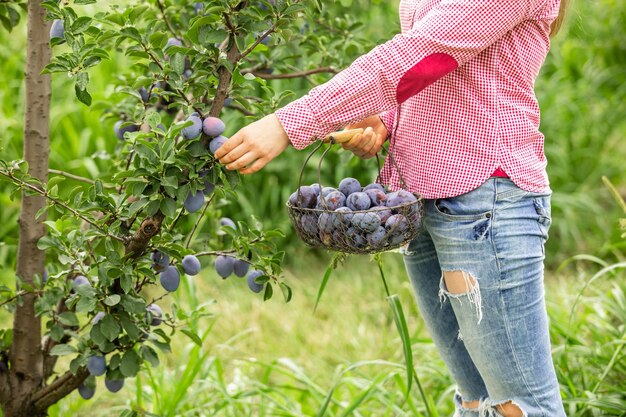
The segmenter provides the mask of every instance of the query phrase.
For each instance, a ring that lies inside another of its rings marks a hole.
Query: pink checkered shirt
[[[378,113],[391,134],[390,149],[409,190],[430,198],[445,198],[465,193],[479,186],[498,168],[502,168],[521,189],[537,192],[549,190],[542,134],[539,130],[540,112],[534,92],[534,82],[549,50],[550,25],[558,14],[560,0],[402,0],[400,6],[402,33],[356,60],[353,64],[326,83],[316,87],[306,95],[275,112],[295,148],[301,149],[330,132]],[[380,180],[394,189],[401,187],[398,171],[387,157]]]

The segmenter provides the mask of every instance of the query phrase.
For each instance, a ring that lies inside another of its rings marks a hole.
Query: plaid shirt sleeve
[[[410,30],[375,48],[324,84],[316,87],[303,97],[278,110],[276,114],[287,133],[294,147],[301,149],[309,145],[312,141],[346,125],[363,119],[369,115],[383,113],[385,122],[394,121],[391,114],[398,105],[473,58],[517,25],[532,15],[545,0],[442,0],[437,2],[424,17],[415,22]]]

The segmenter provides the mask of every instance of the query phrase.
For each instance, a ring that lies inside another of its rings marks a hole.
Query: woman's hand
[[[258,171],[287,148],[290,143],[289,139],[284,129],[275,114],[270,114],[261,119],[246,126],[240,130],[226,141],[215,153],[215,157],[230,170],[238,170],[243,174],[251,174]]]
[[[365,128],[363,134],[356,135],[349,141],[341,144],[343,148],[352,152],[357,156],[364,159],[368,159],[374,157],[381,148],[384,142],[386,141],[388,133],[387,129],[378,115],[373,115],[355,124],[345,127],[348,129]]]

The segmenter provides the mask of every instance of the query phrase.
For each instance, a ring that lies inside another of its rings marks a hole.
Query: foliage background
[[[370,269],[353,260],[337,274],[315,315],[311,315],[311,302],[329,255],[311,250],[296,240],[283,205],[293,190],[306,153],[290,150],[258,174],[245,178],[239,191],[239,203],[221,208],[232,219],[247,219],[251,212],[268,226],[280,227],[287,234],[284,243],[296,295],[293,305],[262,304],[235,282],[218,282],[216,274],[207,270],[197,283],[187,281],[185,290],[175,297],[191,304],[216,298],[216,318],[207,325],[206,351],[182,343],[173,350],[181,357],[168,358],[168,366],[136,380],[118,396],[99,394],[93,403],[84,403],[74,394],[52,411],[58,415],[75,415],[107,405],[98,415],[118,415],[121,405],[131,402],[163,415],[200,415],[197,410],[213,407],[228,416],[251,409],[242,393],[253,393],[275,405],[263,409],[269,416],[282,400],[285,408],[300,407],[303,415],[313,415],[323,402],[337,369],[360,360],[384,358],[401,362],[401,351],[383,301],[383,293]],[[617,347],[624,345],[624,275],[606,273],[590,290],[583,287],[594,269],[572,261],[572,268],[556,269],[565,260],[582,252],[610,262],[624,261],[624,244],[615,224],[620,211],[600,179],[604,174],[626,195],[626,172],[624,168],[626,121],[626,43],[626,4],[617,0],[601,0],[595,3],[575,2],[564,31],[554,39],[552,50],[535,87],[540,102],[553,195],[553,224],[548,249],[549,289],[560,296],[549,296],[556,361],[564,395],[575,416],[598,415],[624,415],[624,356]],[[117,140],[113,133],[113,119],[104,118],[102,112],[79,104],[73,94],[72,81],[62,75],[53,76],[51,167],[95,179],[107,170]],[[307,61],[319,61],[321,66],[345,67],[356,57],[398,31],[397,1],[346,1],[325,3],[325,13],[303,28],[316,48],[307,50]],[[25,29],[22,25],[10,34],[0,30],[0,133],[1,159],[9,160],[21,157]],[[411,327],[416,355],[422,360],[418,366],[434,398],[436,410],[450,414],[450,381],[418,319],[398,257],[389,254],[387,262],[392,283],[414,319]],[[349,405],[384,373],[392,381],[378,382],[370,393],[382,409],[394,416],[401,401],[402,370],[377,373],[371,363],[366,371],[350,374],[338,394]],[[9,285],[14,279],[19,201],[11,199],[6,182],[0,184],[0,284]],[[114,56],[91,72],[90,90],[95,102],[121,97],[117,86],[128,82],[119,75],[126,64],[123,56]],[[368,180],[375,175],[375,165],[334,151],[323,164],[322,183],[335,184],[346,175]],[[293,90],[295,98],[329,77],[322,73],[304,80],[270,81],[276,91]],[[298,70],[297,49],[274,47],[268,55],[270,62],[287,62]],[[229,135],[250,121],[235,111],[225,112]],[[185,377],[195,384],[179,383],[188,391],[174,395],[176,388],[167,382]],[[305,171],[305,183],[316,182],[315,160]],[[227,388],[239,378],[239,397]],[[255,94],[271,104],[273,98],[260,89]],[[350,407],[333,403],[339,415]],[[405,415],[420,415],[416,404]],[[290,358],[291,364],[274,362],[280,357]],[[0,314],[0,323],[7,324],[8,316]],[[575,300],[580,308],[569,311]],[[204,361],[193,355],[208,354]],[[585,302],[575,298],[580,291]],[[182,398],[177,404],[167,398]]]

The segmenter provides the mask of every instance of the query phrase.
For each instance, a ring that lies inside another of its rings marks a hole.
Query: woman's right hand
[[[368,159],[374,157],[382,147],[383,143],[387,140],[388,132],[384,124],[378,115],[373,115],[357,123],[347,126],[346,129],[352,129],[361,128],[365,129],[363,133],[353,136],[350,141],[341,144],[343,148],[352,152],[357,156],[364,159]]]

